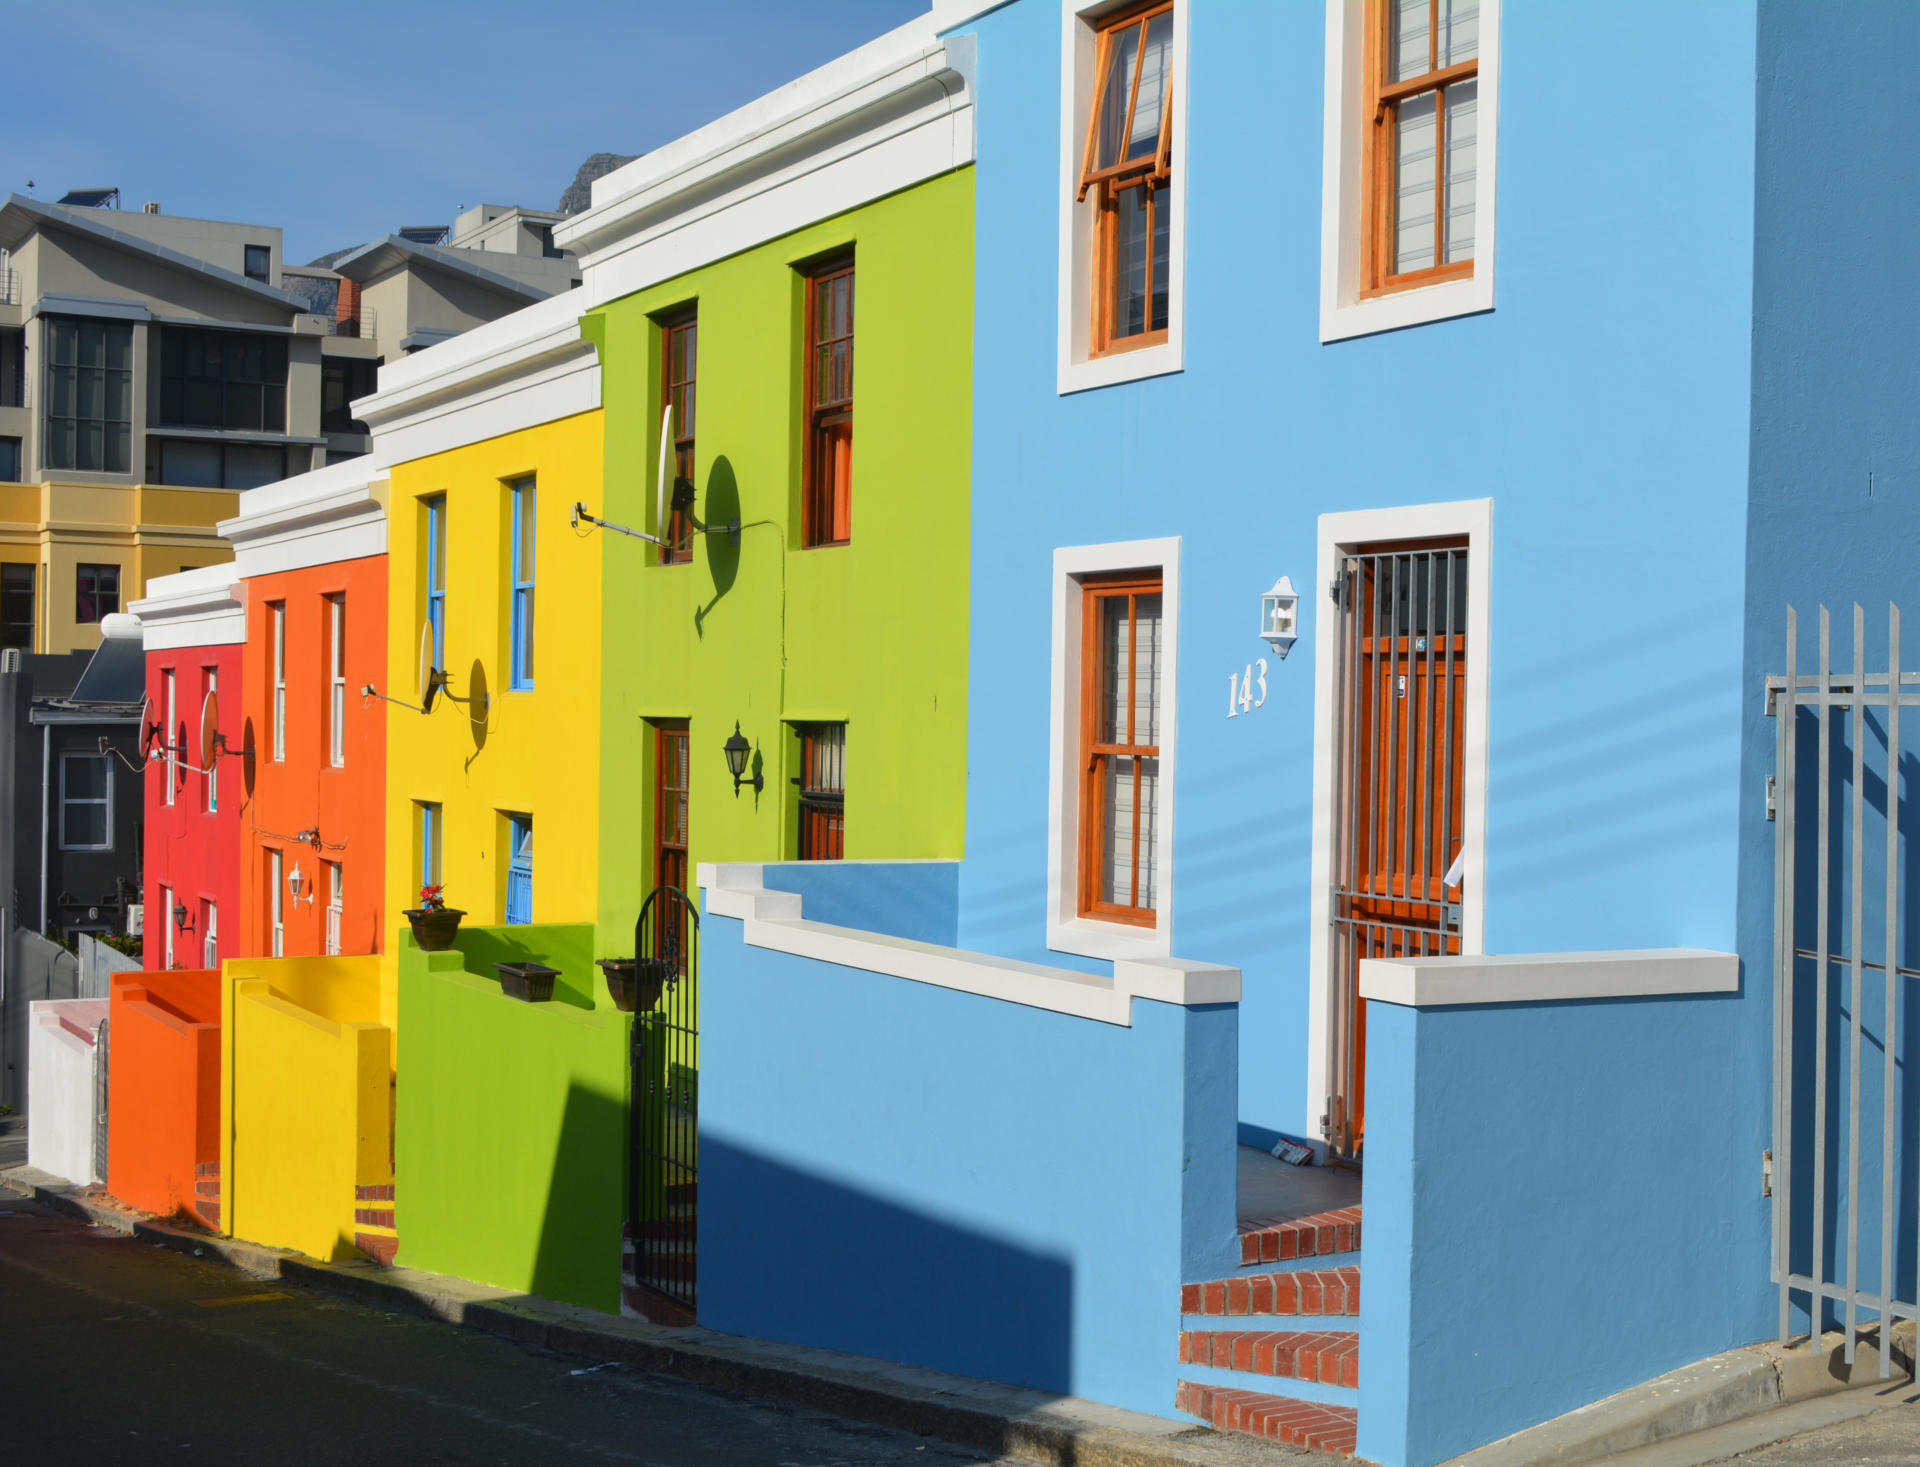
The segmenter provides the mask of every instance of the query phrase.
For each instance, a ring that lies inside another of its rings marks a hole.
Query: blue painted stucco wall
[[[1778,719],[1766,716],[1762,680],[1785,670],[1786,606],[1799,613],[1799,670],[1816,669],[1819,605],[1832,612],[1833,667],[1853,668],[1852,607],[1864,608],[1868,670],[1886,669],[1889,601],[1904,610],[1903,666],[1920,664],[1920,395],[1920,300],[1907,284],[1920,213],[1920,165],[1907,142],[1915,89],[1900,57],[1920,42],[1920,11],[1894,2],[1813,8],[1770,0],[1759,7],[1753,397],[1743,727],[1739,944],[1749,972],[1770,981],[1776,826],[1765,818],[1764,783],[1774,769]],[[1863,974],[1861,1284],[1879,1286],[1881,1056],[1886,1040],[1880,979]],[[1831,1209],[1824,1260],[1829,1277],[1844,1277],[1847,1204],[1845,1102],[1850,976],[1836,970],[1829,995],[1829,1084],[1842,1112],[1829,1128],[1825,1185]],[[1817,1012],[1812,964],[1797,969],[1795,1073],[1803,1098],[1794,1135],[1795,1270],[1805,1273],[1812,1259],[1812,1031]],[[1864,957],[1877,961],[1884,953],[1885,715],[1877,710],[1866,719]],[[1920,730],[1907,726],[1901,738],[1902,964],[1920,965],[1920,905],[1913,893],[1911,852],[1920,833]],[[1817,720],[1809,710],[1798,718],[1801,790],[1798,946],[1812,947]],[[1833,897],[1843,919],[1849,905],[1853,733],[1843,716],[1832,722]],[[1914,1115],[1920,1034],[1911,1006],[1894,1040],[1902,1116]],[[1895,1209],[1898,1296],[1913,1298],[1916,1209],[1907,1202]],[[1920,1165],[1920,1140],[1909,1122],[1897,1140],[1902,1192],[1910,1198]],[[1795,1307],[1792,1327],[1805,1328],[1806,1311]],[[1843,927],[1831,945],[1849,945]]]
[[[1328,603],[1314,581],[1316,518],[1323,512],[1492,496],[1490,769],[1485,945],[1506,952],[1733,943],[1741,729],[1753,228],[1754,21],[1751,4],[1661,6],[1657,39],[1622,70],[1583,7],[1512,0],[1501,35],[1497,308],[1492,313],[1323,346],[1318,339],[1325,6],[1193,0],[1189,26],[1185,370],[1177,375],[1065,396],[1055,390],[1061,14],[1056,0],[1019,0],[977,19],[975,398],[968,829],[959,893],[960,944],[1037,961],[1100,966],[1045,950],[1050,574],[1054,547],[1178,534],[1183,543],[1173,951],[1242,968],[1240,1121],[1267,1130],[1316,1134],[1306,1090],[1314,622]],[[1300,643],[1271,673],[1268,704],[1229,723],[1222,707],[1227,675],[1266,650],[1254,637],[1259,593],[1284,572],[1302,589]]]

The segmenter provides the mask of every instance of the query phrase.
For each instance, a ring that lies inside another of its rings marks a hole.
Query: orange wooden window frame
[[[1365,282],[1360,293],[1364,298],[1473,275],[1475,259],[1442,263],[1446,217],[1446,87],[1478,78],[1480,57],[1445,68],[1438,67],[1439,0],[1428,0],[1428,69],[1418,76],[1398,81],[1389,80],[1394,0],[1369,0],[1363,66],[1367,84],[1366,104],[1369,121],[1363,153],[1363,173]],[[1395,235],[1395,120],[1402,102],[1431,93],[1435,95],[1434,266],[1397,274],[1392,271],[1392,252]]]
[[[672,885],[686,891],[686,868],[690,830],[690,795],[691,773],[688,724],[686,720],[670,720],[655,724],[656,757],[655,762],[654,885]],[[669,819],[679,801],[687,802],[687,830],[681,831],[679,819]],[[687,785],[676,782],[683,767],[687,773]]]
[[[675,408],[667,500],[670,505],[673,478],[693,480],[697,423],[697,375],[698,325],[696,309],[688,308],[660,319],[662,350],[661,386],[662,408],[670,404]],[[669,543],[658,550],[658,564],[682,564],[692,562],[692,532],[686,510],[669,508],[667,525],[658,531]],[[675,371],[675,346],[686,344],[681,360],[689,366],[683,376]],[[691,402],[693,411],[684,409]]]
[[[1103,169],[1095,167],[1097,124],[1114,42],[1127,29],[1137,30],[1136,62],[1121,137],[1130,137],[1137,100],[1148,23],[1157,16],[1173,12],[1174,0],[1146,0],[1103,19],[1098,25],[1095,63],[1076,199],[1096,195],[1090,282],[1090,355],[1097,357],[1166,343],[1169,328],[1149,329],[1122,337],[1115,336],[1114,306],[1120,193],[1136,187],[1145,190],[1147,204],[1145,236],[1148,259],[1146,275],[1147,317],[1150,324],[1154,269],[1153,246],[1160,210],[1166,206],[1164,192],[1171,182],[1170,151],[1174,78],[1170,73],[1163,91],[1158,149],[1152,156],[1118,162]],[[1170,261],[1160,261],[1160,270],[1169,271]]]
[[[854,259],[847,255],[814,266],[805,271],[805,440],[802,464],[802,546],[808,548],[845,544],[851,539],[851,463],[853,438],[856,304]],[[822,335],[829,324],[822,321],[818,303],[824,287],[844,277],[848,285],[847,331],[841,336]],[[848,362],[845,396],[826,399],[818,370],[821,350],[845,342]]]
[[[1080,725],[1081,763],[1080,833],[1077,911],[1080,916],[1152,928],[1158,924],[1154,907],[1137,905],[1141,886],[1141,759],[1160,757],[1159,745],[1136,743],[1132,737],[1139,705],[1132,661],[1129,666],[1125,741],[1107,743],[1098,739],[1102,691],[1106,683],[1102,615],[1104,601],[1126,598],[1129,621],[1129,649],[1136,647],[1138,598],[1163,593],[1163,578],[1159,572],[1132,572],[1082,581]],[[1109,902],[1100,897],[1100,877],[1106,825],[1101,786],[1109,759],[1132,758],[1133,766],[1131,903]]]
[[[800,775],[797,780],[801,793],[797,855],[802,860],[844,860],[845,812],[845,724],[800,724]],[[815,763],[815,746],[823,732],[829,729],[841,731],[841,753],[840,784],[835,790],[811,784]],[[839,795],[838,805],[816,800],[821,795]]]

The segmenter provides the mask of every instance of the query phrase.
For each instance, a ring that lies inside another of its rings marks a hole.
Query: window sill
[[[1062,363],[1058,370],[1057,392],[1062,395],[1180,372],[1183,368],[1180,346],[1171,339],[1154,345],[1109,352],[1100,356]]]
[[[1119,960],[1170,956],[1171,944],[1163,925],[1152,928],[1086,918],[1053,920],[1048,923],[1047,944],[1049,949],[1091,958]]]
[[[1323,301],[1319,337],[1326,343],[1491,311],[1495,307],[1490,261],[1485,269],[1467,277],[1381,293],[1336,306]]]

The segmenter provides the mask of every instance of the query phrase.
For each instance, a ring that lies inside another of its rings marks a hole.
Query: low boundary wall
[[[218,1201],[198,1195],[203,1168],[217,1168],[220,1158],[220,974],[212,969],[113,973],[110,991],[110,1090],[115,1099],[110,1118],[108,1192],[130,1205],[162,1216],[190,1215],[208,1227],[221,1226]]]

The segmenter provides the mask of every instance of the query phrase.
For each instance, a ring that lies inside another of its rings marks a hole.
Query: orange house
[[[242,497],[240,516],[223,524],[247,587],[248,623],[243,677],[246,804],[241,818],[240,955],[249,957],[376,954],[384,950],[384,863],[385,705],[362,694],[369,684],[385,688],[387,576],[384,481],[375,486],[359,459],[250,491]]]
[[[219,973],[211,970],[117,973],[110,982],[109,1092],[115,1098],[109,1113],[108,1191],[123,1202],[167,1217],[188,1211],[209,1227],[220,1227],[219,1183],[221,1093]]]

